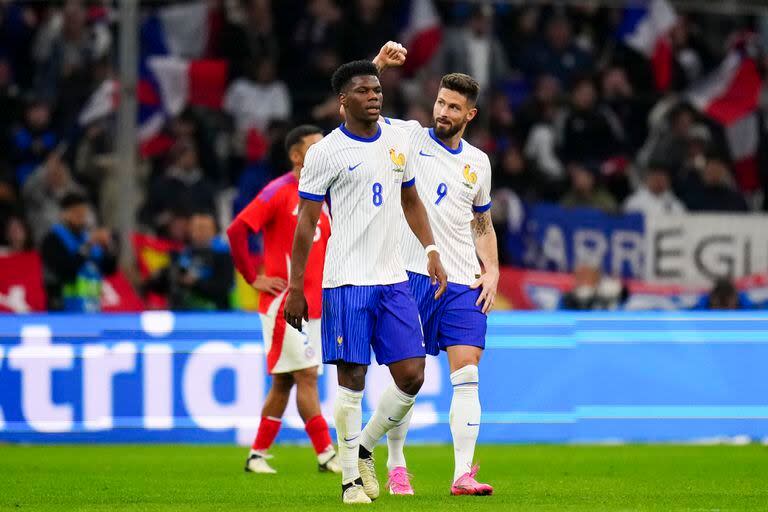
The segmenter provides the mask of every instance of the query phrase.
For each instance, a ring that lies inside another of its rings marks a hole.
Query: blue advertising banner
[[[765,377],[765,363],[768,359],[768,313],[498,313],[490,315],[487,348],[480,366],[483,415],[480,442],[680,441],[743,435],[758,439],[768,436],[768,381]],[[37,315],[0,317],[0,442],[58,443],[63,442],[159,442],[250,443],[257,427],[260,409],[268,386],[258,316],[246,314],[177,314],[166,312],[149,312],[136,315]],[[445,355],[427,360],[426,381],[418,399],[409,442],[449,442],[448,414],[452,392]],[[364,408],[369,415],[390,379],[387,369],[374,364],[369,371]],[[335,387],[335,368],[326,366],[319,385],[324,414],[331,421]],[[305,442],[303,426],[292,402],[279,440]]]
[[[537,204],[526,210],[526,217],[523,227],[526,254],[523,259],[527,266],[544,270],[571,272],[578,266],[584,264],[602,269],[605,273],[626,278],[642,278],[645,272],[644,261],[645,242],[644,237],[644,219],[642,214],[627,214],[613,215],[586,208],[565,208],[552,204]]]

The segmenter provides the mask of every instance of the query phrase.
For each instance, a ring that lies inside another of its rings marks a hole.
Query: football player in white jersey
[[[480,87],[472,77],[457,72],[443,76],[433,110],[434,128],[421,127],[418,122],[382,119],[383,123],[403,127],[409,130],[418,191],[427,209],[437,245],[443,249],[442,260],[448,275],[448,288],[440,301],[428,300],[435,291],[427,276],[426,258],[416,248],[416,240],[407,232],[404,237],[403,252],[411,290],[418,305],[428,354],[437,355],[442,350],[447,352],[453,391],[449,420],[454,443],[455,464],[451,489],[452,495],[490,495],[494,488],[475,479],[478,467],[472,464],[479,430],[481,411],[478,390],[479,376],[478,365],[484,348],[488,313],[494,303],[499,277],[497,240],[490,216],[491,167],[487,154],[462,139],[467,125],[477,114],[476,102]],[[410,414],[399,427],[390,431],[388,437],[389,492],[395,494],[413,494],[406,468],[403,447]],[[373,61],[380,70],[403,64],[407,52],[400,44],[388,42]]]
[[[369,503],[380,494],[371,451],[377,442],[409,413],[423,381],[425,347],[416,304],[411,294],[401,253],[402,215],[406,219],[424,254],[427,278],[435,287],[432,301],[440,297],[446,286],[446,277],[424,207],[416,190],[407,131],[378,123],[383,97],[376,67],[369,61],[355,61],[342,66],[333,74],[332,85],[346,113],[346,121],[307,151],[299,183],[300,205],[292,253],[289,290],[284,309],[286,322],[299,330],[307,316],[307,303],[304,296],[304,273],[323,201],[328,200],[332,223],[323,272],[322,343],[324,362],[337,365],[338,385],[334,414],[342,472],[342,499],[344,503]],[[378,363],[387,365],[395,383],[384,392],[363,436],[361,402],[372,347]]]

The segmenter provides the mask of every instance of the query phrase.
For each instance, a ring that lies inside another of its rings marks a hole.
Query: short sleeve
[[[239,213],[237,217],[247,224],[254,232],[259,232],[263,226],[269,223],[273,216],[275,208],[275,202],[274,197],[270,198],[265,197],[263,191]]]
[[[480,181],[480,185],[479,187],[473,203],[473,208],[474,212],[481,213],[487,211],[491,208],[491,199],[490,195],[491,185],[491,167],[487,156],[485,156],[484,168],[482,170],[481,176],[479,177]]]
[[[406,166],[405,164],[403,179],[402,184],[402,188],[407,188],[412,187],[415,183],[415,171],[414,156],[412,150],[414,146],[409,137],[408,144],[408,148],[405,154],[406,156]]]
[[[307,152],[305,157],[304,166],[301,172],[299,183],[299,196],[304,199],[320,202],[324,200],[327,191],[336,179],[340,170],[334,169],[330,161],[325,153],[317,147],[319,145],[313,145]]]

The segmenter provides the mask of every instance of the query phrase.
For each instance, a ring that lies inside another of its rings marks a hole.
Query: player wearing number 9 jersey
[[[423,381],[425,349],[416,304],[411,296],[400,247],[403,214],[426,255],[425,269],[432,283],[441,281],[432,298],[440,297],[445,288],[445,274],[437,252],[425,209],[414,187],[416,180],[410,163],[413,159],[407,133],[403,129],[378,124],[383,98],[376,68],[370,61],[356,61],[341,66],[333,75],[332,84],[346,115],[346,122],[308,150],[299,182],[300,208],[292,255],[289,292],[284,314],[288,323],[299,329],[306,312],[306,302],[303,295],[303,277],[313,230],[323,201],[328,198],[332,222],[323,275],[322,341],[324,362],[337,365],[338,387],[334,411],[342,470],[342,498],[344,503],[369,503],[380,494],[371,452],[377,441],[409,413]],[[384,392],[363,436],[361,402],[372,347],[378,363],[388,365],[395,383]]]
[[[437,356],[441,350],[447,351],[454,389],[449,421],[454,441],[455,464],[451,494],[491,495],[492,486],[475,481],[477,469],[472,462],[480,425],[479,378],[478,364],[485,345],[487,313],[493,303],[499,278],[497,243],[490,216],[491,167],[487,155],[462,139],[467,123],[475,117],[479,86],[472,77],[457,72],[443,76],[433,110],[434,128],[421,127],[418,122],[393,120],[382,118],[381,122],[408,130],[417,189],[427,209],[437,245],[444,249],[442,255],[448,277],[448,287],[441,301],[429,300],[435,289],[425,275],[426,261],[409,234],[404,235],[403,251],[411,290],[418,304],[424,332],[427,353]],[[390,492],[397,494],[413,494],[406,471],[403,447],[409,417],[401,426],[388,432],[390,483]],[[402,64],[406,50],[398,44],[390,42],[384,46],[374,62],[379,68]]]

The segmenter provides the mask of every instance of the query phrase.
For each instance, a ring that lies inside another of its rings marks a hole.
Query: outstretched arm
[[[401,194],[402,207],[407,221],[411,230],[425,249],[434,248],[428,252],[428,265],[427,269],[432,280],[432,284],[439,282],[440,286],[435,295],[435,299],[439,298],[444,292],[447,286],[447,276],[440,260],[439,252],[434,245],[434,239],[426,210],[420,199],[415,186],[411,185],[403,188]]]
[[[497,291],[499,276],[499,264],[497,238],[489,211],[475,213],[471,225],[477,254],[483,266],[483,275],[470,287],[475,288],[482,287],[482,291],[475,305],[483,304],[483,312],[487,313],[493,305]]]
[[[287,323],[298,330],[302,329],[302,319],[308,320],[308,308],[304,292],[304,275],[310,251],[312,246],[316,228],[322,209],[322,201],[311,200],[302,198],[299,203],[299,209],[295,234],[293,243],[289,281],[289,290],[284,308],[284,316]]]

